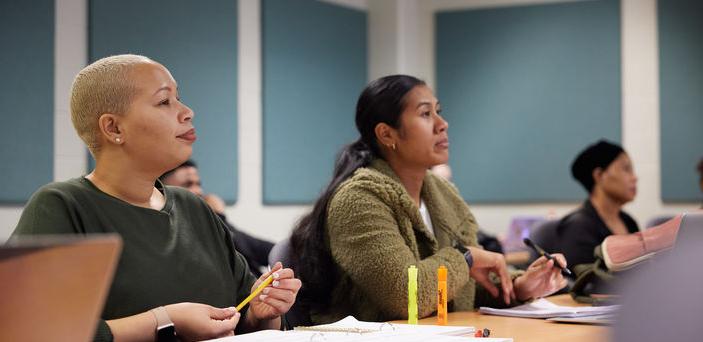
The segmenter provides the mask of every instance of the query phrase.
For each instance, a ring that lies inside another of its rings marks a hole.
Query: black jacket
[[[586,200],[580,208],[564,217],[559,223],[557,227],[557,235],[559,248],[566,258],[569,268],[573,270],[573,266],[580,264],[591,263],[595,262],[594,251],[595,247],[601,244],[606,237],[612,234],[593,206],[590,200]],[[638,232],[639,228],[633,218],[621,210],[619,214],[630,233]]]

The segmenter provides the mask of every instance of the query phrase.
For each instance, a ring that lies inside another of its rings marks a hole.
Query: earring
[[[121,138],[117,137],[118,138],[115,138],[116,143],[121,143]]]
[[[394,142],[391,146],[392,150],[395,151],[396,149],[396,145]]]

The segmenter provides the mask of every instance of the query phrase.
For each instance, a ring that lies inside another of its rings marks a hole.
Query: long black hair
[[[323,308],[329,304],[330,295],[337,279],[336,268],[329,249],[325,241],[325,230],[328,205],[337,187],[354,173],[358,168],[365,167],[375,158],[383,158],[375,136],[375,127],[381,122],[395,128],[400,128],[400,118],[405,106],[405,97],[414,87],[425,84],[422,80],[406,75],[392,75],[380,78],[368,84],[362,92],[357,102],[355,122],[360,135],[358,140],[344,147],[339,153],[335,163],[332,179],[315,203],[312,211],[299,221],[293,231],[291,238],[291,257],[298,277],[302,280],[303,284],[298,300],[301,305],[313,310]]]

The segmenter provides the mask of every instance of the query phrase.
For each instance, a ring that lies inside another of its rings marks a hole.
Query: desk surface
[[[487,315],[483,315],[477,312],[455,312],[449,314],[449,325],[459,325],[472,326],[478,329],[487,328],[491,330],[491,337],[508,337],[513,338],[515,342],[525,342],[538,341],[542,342],[557,341],[587,342],[596,341],[606,341],[609,337],[609,328],[606,326],[550,322],[542,319],[519,318]],[[558,305],[577,306],[582,306],[572,300],[570,296],[566,294],[546,298]],[[419,324],[436,324],[436,316],[420,320]],[[408,321],[396,321],[401,324]]]

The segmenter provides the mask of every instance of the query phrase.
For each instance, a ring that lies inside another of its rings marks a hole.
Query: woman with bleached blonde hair
[[[278,329],[281,325],[281,316],[289,310],[301,285],[291,269],[282,267],[280,263],[257,280],[249,271],[243,258],[235,249],[224,224],[205,202],[187,190],[163,185],[157,177],[188,159],[196,138],[192,110],[180,101],[177,83],[164,66],[144,56],[120,55],[101,59],[81,70],[74,80],[71,96],[71,115],[74,126],[96,160],[95,169],[87,175],[66,181],[45,185],[34,194],[25,208],[13,235],[117,233],[123,240],[123,250],[95,337],[99,341],[187,341],[213,338],[262,329]],[[233,308],[271,273],[276,280],[239,313]]]

